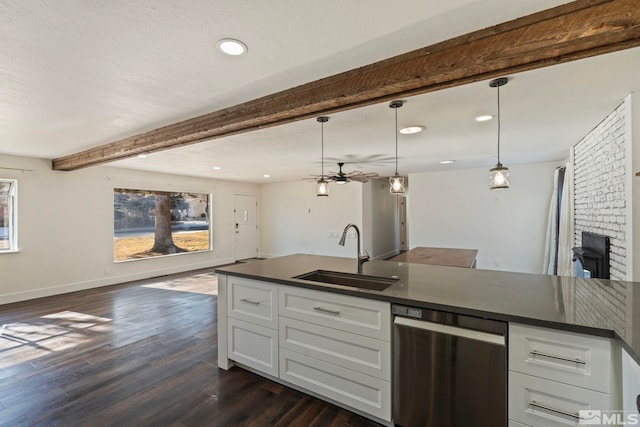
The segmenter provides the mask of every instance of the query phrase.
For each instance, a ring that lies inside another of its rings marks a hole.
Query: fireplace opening
[[[583,231],[582,234],[582,246],[573,248],[574,276],[579,277],[584,277],[610,279],[609,271],[610,263],[609,257],[610,247],[610,237]]]

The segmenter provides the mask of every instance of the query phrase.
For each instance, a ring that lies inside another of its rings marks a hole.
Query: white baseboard
[[[106,277],[104,278],[60,285],[56,285],[28,291],[18,292],[0,295],[0,305],[40,298],[112,285],[161,276],[171,274],[234,263],[234,258],[226,258],[205,262],[152,270],[148,270],[140,272],[123,275]]]

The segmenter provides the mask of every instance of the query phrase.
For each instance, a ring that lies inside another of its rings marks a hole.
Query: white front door
[[[243,195],[235,194],[235,222],[234,226],[235,236],[235,261],[257,257],[257,204],[255,195]]]

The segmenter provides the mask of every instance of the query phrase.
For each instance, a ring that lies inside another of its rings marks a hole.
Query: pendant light
[[[316,190],[316,194],[318,197],[329,196],[329,190],[328,183],[325,179],[324,172],[324,123],[328,122],[329,117],[324,116],[322,117],[318,117],[317,120],[321,125],[321,160],[322,164],[321,168],[321,178],[317,181]]]
[[[404,178],[398,174],[398,122],[397,109],[403,106],[404,101],[398,100],[390,103],[389,107],[395,109],[395,125],[394,129],[395,139],[395,175],[389,178],[390,188],[390,194],[405,194]]]
[[[490,185],[490,190],[499,189],[504,189],[509,188],[509,180],[508,182],[509,172],[508,168],[503,166],[500,161],[500,87],[506,85],[508,82],[508,78],[498,78],[493,80],[489,83],[490,87],[494,87],[497,88],[497,104],[498,108],[497,113],[498,131],[497,158],[498,158],[496,166],[489,171]]]

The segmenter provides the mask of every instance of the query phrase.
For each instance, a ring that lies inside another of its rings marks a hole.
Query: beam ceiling
[[[580,0],[474,32],[394,57],[220,110],[53,160],[53,169],[68,171],[195,143],[345,110],[461,85],[634,47],[640,45],[640,10],[637,0]]]

